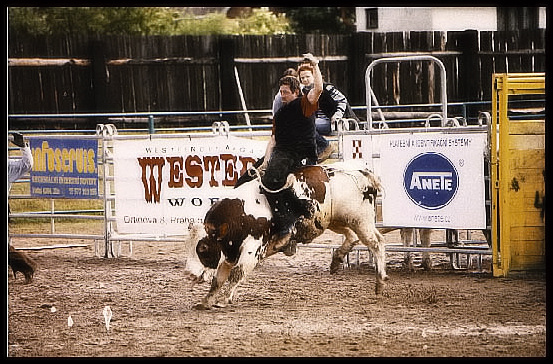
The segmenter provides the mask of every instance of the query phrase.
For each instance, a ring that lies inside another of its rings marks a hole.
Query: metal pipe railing
[[[442,118],[442,127],[447,123],[447,93],[446,70],[444,65],[438,58],[428,55],[416,55],[414,56],[393,57],[385,58],[381,58],[374,61],[367,67],[365,74],[366,94],[367,118],[369,129],[372,129],[372,105],[374,96],[371,85],[371,73],[375,66],[382,63],[395,63],[407,61],[431,61],[439,66],[441,73],[441,96]],[[381,121],[385,123],[385,120]]]

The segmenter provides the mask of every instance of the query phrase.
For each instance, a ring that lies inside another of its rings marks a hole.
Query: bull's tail
[[[366,180],[362,190],[365,196],[372,196],[373,202],[377,200],[376,199],[378,192],[383,192],[383,186],[381,182],[380,178],[371,171],[367,169],[362,169],[364,170],[360,170],[361,174],[365,177]]]
[[[371,171],[367,169],[360,170],[360,171],[367,179],[367,188],[370,189],[374,189],[376,193],[379,192],[383,191],[383,186],[382,186],[380,178]]]

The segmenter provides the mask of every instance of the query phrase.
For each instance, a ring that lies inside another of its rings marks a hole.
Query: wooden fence
[[[222,111],[243,110],[237,84],[239,79],[247,109],[270,109],[279,78],[286,68],[297,66],[302,53],[310,52],[322,59],[321,65],[324,78],[344,92],[352,105],[365,105],[365,69],[375,58],[422,53],[434,55],[444,63],[447,71],[448,101],[478,101],[491,99],[491,75],[495,72],[545,72],[545,29],[503,32],[428,32],[358,33],[349,35],[217,36],[106,36],[24,37],[10,33],[8,41],[8,110],[10,114],[108,112],[191,111]],[[387,64],[374,70],[373,89],[381,105],[439,102],[439,72],[431,65],[418,62]],[[218,116],[209,115],[210,121]],[[10,124],[22,121],[9,120]]]

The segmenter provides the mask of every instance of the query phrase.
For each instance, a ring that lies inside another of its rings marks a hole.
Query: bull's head
[[[220,260],[221,254],[221,246],[214,240],[208,236],[199,240],[196,247],[196,252],[201,262],[204,266],[209,268],[216,269]]]
[[[231,199],[225,198],[213,204],[206,214],[204,221],[204,226],[207,236],[197,242],[196,252],[202,264],[207,267],[212,268],[217,268],[222,253],[227,261],[235,263],[239,259],[241,245],[245,238],[250,235],[258,239],[265,233],[269,231],[269,221],[264,217],[260,217],[256,218],[244,212],[244,201],[237,199]]]

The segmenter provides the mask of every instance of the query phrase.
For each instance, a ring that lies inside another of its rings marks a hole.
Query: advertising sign
[[[114,169],[115,205],[117,229],[118,233],[173,234],[183,234],[191,223],[201,223],[210,206],[219,199],[229,195],[238,179],[256,160],[264,155],[267,142],[229,136],[208,136],[193,138],[186,137],[178,138],[128,140],[114,140]]]
[[[71,139],[56,137],[30,137],[29,142],[33,158],[33,167],[30,173],[30,182],[31,196],[49,198],[98,198],[98,179],[97,156],[98,144],[97,139]]]
[[[483,133],[450,134],[429,132],[416,134],[411,133],[368,135],[344,135],[343,144],[343,159],[363,159],[367,167],[380,176],[384,189],[382,196],[382,211],[383,225],[391,227],[408,227],[462,229],[486,229],[485,209],[484,153],[487,136]]]
[[[464,229],[486,229],[485,206],[484,153],[486,142],[486,134],[457,134],[425,133],[423,134],[390,134],[381,136],[381,161],[382,165],[381,178],[385,190],[382,201],[383,225],[388,226]]]

